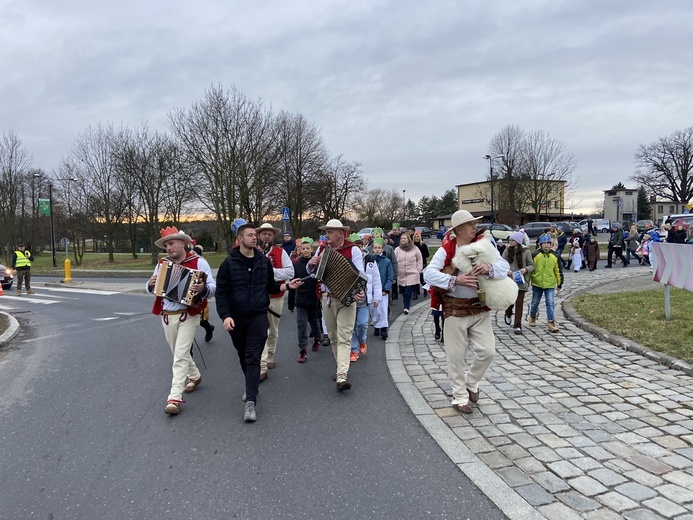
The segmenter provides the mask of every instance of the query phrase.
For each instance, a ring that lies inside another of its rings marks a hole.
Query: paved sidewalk
[[[497,355],[480,386],[481,397],[472,415],[462,416],[450,406],[444,346],[433,338],[433,325],[427,300],[393,323],[387,345],[387,355],[392,377],[412,411],[449,456],[511,519],[625,519],[633,520],[656,519],[693,520],[693,377],[596,338],[562,317],[561,301],[586,288],[600,288],[615,280],[625,290],[646,287],[651,281],[648,267],[631,267],[566,274],[564,288],[556,298],[556,315],[561,332],[552,335],[546,331],[545,309],[542,303],[538,328],[523,327],[525,334],[517,337],[504,322],[502,312],[495,315],[494,326],[497,342]]]

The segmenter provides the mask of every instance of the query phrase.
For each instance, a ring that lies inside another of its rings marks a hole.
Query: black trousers
[[[268,323],[267,312],[261,315],[248,317],[235,318],[235,328],[230,334],[239,358],[240,365],[246,379],[246,395],[248,401],[256,402],[260,381],[260,363],[262,354],[268,335]]]
[[[610,245],[608,247],[608,252],[607,265],[610,266],[612,265],[612,259],[614,255],[622,261],[624,266],[628,263],[626,259],[623,255],[622,247],[614,247]]]

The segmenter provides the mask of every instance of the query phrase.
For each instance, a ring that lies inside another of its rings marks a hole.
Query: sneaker
[[[555,321],[549,321],[548,324],[548,331],[553,333],[559,331],[558,327],[555,325]]]
[[[255,407],[255,403],[251,401],[247,401],[245,405],[244,418],[243,418],[245,422],[253,422],[257,420],[257,416]]]
[[[355,362],[359,359],[359,355],[357,352],[353,351],[352,351],[350,355],[350,362]]]
[[[349,390],[351,388],[351,384],[347,379],[347,378],[346,374],[337,374],[336,381],[336,389],[339,391],[345,390]]]
[[[322,342],[322,346],[330,346],[330,339],[328,335],[326,334],[324,334]]]
[[[247,393],[246,395],[245,391],[242,397],[242,402],[247,402]]]
[[[517,327],[515,328],[514,329],[514,333],[517,335],[522,335],[523,333],[521,327]]]
[[[188,379],[188,380],[185,386],[184,391],[186,393],[190,393],[194,391],[201,382],[201,375],[197,380],[192,379]]]
[[[437,340],[439,340],[441,335],[440,331],[436,331],[434,335],[434,339]]]
[[[405,308],[403,311],[404,314],[407,315],[409,314],[409,309]]]
[[[180,402],[176,401],[168,401],[165,407],[164,411],[166,414],[173,415],[180,413]]]
[[[612,268],[612,265],[606,265],[605,268]]]
[[[504,320],[507,326],[511,325],[511,319],[513,314],[512,311],[508,312],[507,309],[504,314]]]
[[[374,336],[380,336],[380,328],[375,328],[374,331]]]
[[[298,363],[305,363],[306,361],[307,352],[306,349],[300,349],[299,354]]]
[[[320,347],[320,340],[319,338],[315,338],[312,345],[311,350],[313,351],[317,351]]]
[[[537,322],[536,316],[531,316],[531,314],[528,318],[528,325],[533,327],[536,326]]]
[[[367,345],[364,341],[364,343],[359,344],[359,354],[362,356],[366,354],[367,350]]]

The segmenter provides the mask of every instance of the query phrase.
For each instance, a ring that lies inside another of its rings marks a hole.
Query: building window
[[[627,196],[632,196],[633,194],[633,192],[631,191],[626,191],[625,194]]]
[[[614,196],[616,195],[616,191],[608,191],[607,194],[607,196]]]
[[[554,204],[554,208],[557,209],[559,208],[559,204],[558,201],[555,201]]]
[[[669,213],[672,214],[675,212],[674,206],[672,205],[670,206],[669,207]]]
[[[658,205],[657,210],[658,213],[661,214],[663,213],[663,205]]]

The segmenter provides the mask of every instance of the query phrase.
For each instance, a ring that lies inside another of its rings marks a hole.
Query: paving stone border
[[[524,327],[524,334],[518,337],[504,323],[500,312],[493,317],[498,353],[481,386],[481,399],[470,416],[459,415],[450,405],[444,345],[433,339],[433,327],[426,299],[394,322],[386,346],[388,364],[393,380],[418,419],[458,467],[511,519],[544,518],[553,520],[631,518],[667,518],[692,520],[693,500],[693,377],[634,351],[621,349],[558,317],[560,333],[548,334],[544,318],[536,328]],[[565,286],[555,300],[558,305],[587,287],[648,273],[646,268],[634,268],[566,274]]]

